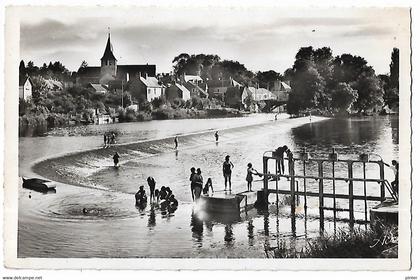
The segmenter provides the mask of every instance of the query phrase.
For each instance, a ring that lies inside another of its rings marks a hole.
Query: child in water
[[[260,174],[253,168],[251,163],[248,163],[247,167],[247,174],[246,179],[247,183],[248,191],[252,191],[252,186],[253,176],[251,175],[259,175],[261,178],[261,174]]]
[[[211,178],[208,178],[208,179],[203,189],[203,195],[208,195],[209,193],[209,189],[211,189],[212,193],[214,193],[213,186],[212,187],[212,182]]]

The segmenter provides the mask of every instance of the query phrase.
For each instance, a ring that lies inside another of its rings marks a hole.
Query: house
[[[90,83],[87,88],[92,89],[96,92],[94,93],[100,93],[104,94],[109,91],[108,90],[106,86],[100,84]]]
[[[244,100],[248,97],[250,97],[252,101],[257,101],[270,100],[276,100],[277,98],[278,97],[268,90],[264,88],[246,87],[245,87],[242,92],[242,101],[244,104]]]
[[[277,100],[280,101],[287,102],[289,98],[289,95],[291,91],[291,87],[285,82],[278,80],[274,82],[274,86],[270,89],[273,94],[276,95]]]
[[[196,84],[190,81],[187,82],[182,85],[189,90],[191,96],[194,96],[202,98],[208,98],[208,94],[206,90],[205,90],[207,87],[207,85],[203,83],[199,84]]]
[[[167,87],[165,92],[167,101],[172,102],[177,98],[182,99],[185,101],[191,99],[191,94],[189,90],[185,87],[182,85],[178,83],[174,83],[170,85],[172,86]]]
[[[139,78],[141,83],[141,92],[143,92],[142,96],[146,96],[147,101],[151,102],[152,100],[160,97],[163,96],[163,88],[164,88],[158,81],[155,77],[148,77],[147,74],[145,78],[140,76]]]
[[[32,96],[32,90],[33,84],[30,78],[31,77],[20,77],[19,80],[19,98],[24,100],[27,101],[31,100]]]
[[[138,78],[139,76],[146,77],[146,75],[153,78],[156,74],[156,65],[151,65],[147,64],[143,65],[118,65],[117,60],[113,52],[113,48],[110,39],[110,34],[108,34],[108,38],[104,53],[101,59],[101,66],[88,66],[79,68],[76,77],[76,85],[81,86],[85,86],[90,83],[108,85],[112,81],[116,81],[120,84],[127,84],[131,80]]]
[[[197,85],[198,84],[199,84],[203,83],[203,79],[200,76],[196,75],[187,75],[184,73],[182,77],[183,82],[185,83],[190,82]]]
[[[226,92],[229,87],[241,87],[241,84],[231,78],[228,79],[230,80],[211,80],[207,82],[208,88],[208,94],[209,98],[216,98],[224,101],[224,97]]]

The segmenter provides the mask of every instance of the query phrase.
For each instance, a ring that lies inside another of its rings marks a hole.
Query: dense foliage
[[[393,50],[390,68],[390,76],[387,75],[377,76],[371,66],[368,66],[367,61],[362,57],[349,54],[333,57],[331,49],[327,47],[316,49],[309,47],[305,47],[300,49],[296,55],[293,67],[285,71],[284,76],[290,79],[291,83],[292,91],[289,98],[288,107],[288,112],[292,114],[298,114],[303,111],[310,111],[314,110],[330,114],[357,112],[357,113],[378,112],[382,110],[385,104],[392,107],[398,106],[398,68],[398,49]]]

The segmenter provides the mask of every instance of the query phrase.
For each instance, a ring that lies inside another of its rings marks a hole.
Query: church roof
[[[108,34],[108,38],[106,47],[102,59],[101,57],[101,61],[106,60],[116,60],[115,56],[113,54],[113,50],[112,45],[110,41],[110,34]]]
[[[83,67],[78,69],[78,75],[82,75],[86,77],[96,77],[100,76],[101,68],[102,67],[94,66],[86,66],[88,67]]]

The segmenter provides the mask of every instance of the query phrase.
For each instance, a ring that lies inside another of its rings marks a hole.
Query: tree
[[[297,72],[294,77],[292,81],[292,91],[289,96],[288,109],[289,113],[295,114],[300,111],[310,109],[318,108],[319,105],[326,106],[322,103],[327,99],[324,95],[325,86],[325,82],[318,72],[315,68],[311,66],[305,70]]]
[[[333,108],[337,110],[339,112],[345,112],[349,113],[351,108],[353,104],[357,99],[358,98],[358,94],[356,90],[352,89],[350,85],[346,83],[338,83],[336,87],[332,91],[332,104]]]
[[[260,72],[260,71],[256,73],[256,78],[261,87],[263,87],[269,89],[270,89],[274,83],[276,81],[281,79],[281,75],[273,70],[269,70],[269,71]]]
[[[394,47],[391,55],[390,72],[390,82],[389,87],[392,88],[396,88],[398,92],[399,88],[399,49]]]
[[[384,92],[382,84],[379,78],[375,75],[371,73],[363,73],[358,77],[357,81],[353,83],[353,88],[357,90],[358,94],[358,98],[354,105],[354,106],[359,112],[374,111],[377,109],[382,108],[384,104],[383,96]]]

